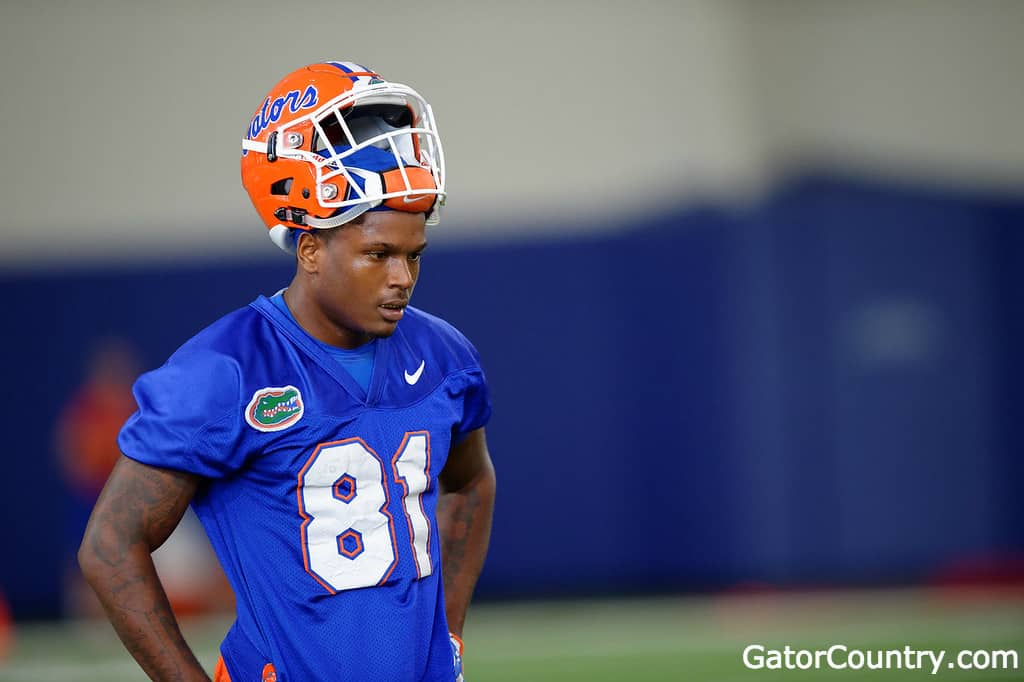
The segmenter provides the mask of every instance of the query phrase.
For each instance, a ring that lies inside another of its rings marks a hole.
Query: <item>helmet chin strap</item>
[[[246,151],[253,151],[266,154],[268,150],[265,142],[243,138],[242,143],[242,149]]]
[[[308,216],[303,219],[305,224],[317,229],[328,229],[337,227],[356,218],[372,208],[372,204],[361,204],[353,207],[337,215],[322,219]],[[269,236],[272,242],[287,253],[295,254],[295,241],[292,234],[292,230],[298,230],[302,228],[290,228],[282,224],[278,224],[269,229]],[[373,205],[378,205],[382,202],[378,201]]]
[[[383,181],[379,173],[356,168],[347,168],[348,173],[359,177],[363,180],[362,195],[365,200],[342,211],[335,215],[324,218],[320,218],[306,214],[302,218],[302,223],[316,229],[330,229],[347,223],[368,211],[381,205],[383,190]],[[295,254],[295,244],[290,233],[291,229],[282,224],[278,224],[271,228],[269,234],[270,239],[280,248],[290,254]],[[351,183],[358,192],[359,188],[355,183]]]
[[[377,206],[381,203],[380,199],[373,202],[361,204],[354,206],[336,215],[326,218],[318,218],[310,216],[305,217],[304,222],[310,226],[319,229],[329,229],[339,226],[356,218],[372,208]]]

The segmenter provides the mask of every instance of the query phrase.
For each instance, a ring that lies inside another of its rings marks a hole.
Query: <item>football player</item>
[[[163,366],[140,377],[133,389],[139,407],[119,433],[120,457],[94,509],[78,555],[81,567],[130,653],[153,680],[210,680],[185,641],[153,569],[150,553],[167,538],[190,503],[203,524],[236,595],[236,620],[224,640],[213,678],[219,682],[460,681],[463,623],[489,540],[496,481],[483,430],[492,409],[477,350],[453,325],[409,305],[427,243],[425,225],[437,223],[445,195],[444,158],[431,107],[417,92],[352,62],[324,62],[290,73],[261,100],[242,141],[241,180],[275,244],[295,257],[296,274],[287,288],[230,313],[186,342]]]

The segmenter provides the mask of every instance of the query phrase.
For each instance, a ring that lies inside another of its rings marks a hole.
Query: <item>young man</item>
[[[296,275],[286,290],[231,313],[186,342],[161,368],[141,376],[134,389],[139,408],[119,434],[122,455],[96,504],[79,553],[80,565],[129,651],[153,680],[209,680],[183,638],[153,568],[150,553],[168,537],[190,502],[202,521],[236,594],[237,619],[224,640],[214,677],[218,682],[461,681],[461,639],[464,616],[487,549],[496,484],[483,430],[491,412],[487,386],[475,348],[451,325],[409,306],[425,244],[425,224],[435,224],[444,195],[444,159],[430,107],[416,92],[348,61],[312,65],[286,76],[260,104],[243,141],[242,180],[274,243],[296,255]]]

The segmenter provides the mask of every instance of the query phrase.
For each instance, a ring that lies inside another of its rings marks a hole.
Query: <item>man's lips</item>
[[[404,315],[404,308],[408,305],[408,301],[404,300],[394,300],[382,303],[378,307],[382,316],[387,320],[394,322],[399,321]]]

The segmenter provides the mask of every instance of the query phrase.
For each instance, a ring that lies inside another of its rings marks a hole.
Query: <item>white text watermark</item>
[[[942,670],[1019,670],[1019,656],[1017,650],[963,650],[956,652],[914,649],[908,645],[900,649],[861,649],[835,643],[827,648],[815,649],[792,648],[788,644],[781,650],[754,643],[744,648],[742,655],[744,667],[753,670],[882,670],[928,670],[933,676]]]

